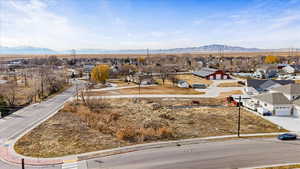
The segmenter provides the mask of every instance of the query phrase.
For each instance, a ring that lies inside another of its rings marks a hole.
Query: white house
[[[291,101],[296,99],[300,97],[300,84],[289,84],[287,85],[281,86],[274,88],[271,89],[270,92],[276,92],[276,93],[278,92],[284,94],[288,99],[289,100]]]
[[[255,101],[257,105],[257,110],[261,110],[261,112],[265,112],[268,111],[277,116],[290,116],[292,115],[293,105],[289,99],[284,95],[281,93],[265,93],[253,97],[251,98]]]
[[[284,67],[283,66],[282,70],[287,73],[295,73],[300,72],[300,65],[288,65]]]

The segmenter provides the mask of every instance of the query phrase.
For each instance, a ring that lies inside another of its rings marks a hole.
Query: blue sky
[[[279,48],[300,47],[300,0],[186,0],[0,0],[0,46],[31,46],[52,48],[57,50],[86,48],[113,49],[171,48],[197,46],[211,44],[222,44],[263,48]]]

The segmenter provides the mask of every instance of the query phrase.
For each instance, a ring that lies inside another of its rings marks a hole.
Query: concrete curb
[[[141,144],[116,148],[106,150],[102,150],[98,151],[66,156],[51,158],[40,158],[30,157],[18,154],[14,150],[11,152],[8,147],[6,151],[2,151],[4,147],[0,147],[0,158],[4,160],[12,163],[19,164],[22,158],[23,158],[27,161],[27,165],[39,166],[52,165],[62,164],[66,161],[73,160],[80,161],[89,159],[96,158],[121,154],[132,152],[152,149],[157,148],[186,145],[203,143],[207,141],[222,139],[238,139],[237,135],[227,135],[223,136],[216,136],[200,138],[185,139],[181,140],[167,141],[152,143]],[[269,136],[281,134],[283,133],[259,133],[257,134],[242,134],[241,137]]]
[[[223,139],[237,139],[239,138],[235,135],[227,135],[223,136],[216,136],[200,138],[187,139],[171,141],[160,142],[152,143],[141,144],[111,149],[81,154],[78,154],[77,157],[79,161],[99,157],[111,156],[112,155],[121,154],[138,151],[151,149],[175,146],[187,145],[194,144],[198,144],[202,142],[214,140]],[[283,134],[281,133],[260,133],[256,134],[242,134],[241,137],[246,137],[265,136],[269,136]]]

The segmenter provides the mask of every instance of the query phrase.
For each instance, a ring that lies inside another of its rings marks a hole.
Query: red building
[[[203,68],[199,71],[195,72],[193,72],[194,75],[210,80],[229,79],[230,79],[230,77],[228,73],[227,75],[224,71],[210,68]]]

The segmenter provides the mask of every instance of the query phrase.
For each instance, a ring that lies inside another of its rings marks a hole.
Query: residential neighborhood
[[[0,169],[296,169],[300,167],[300,0],[249,0],[245,1],[227,0],[80,0],[0,0]]]

